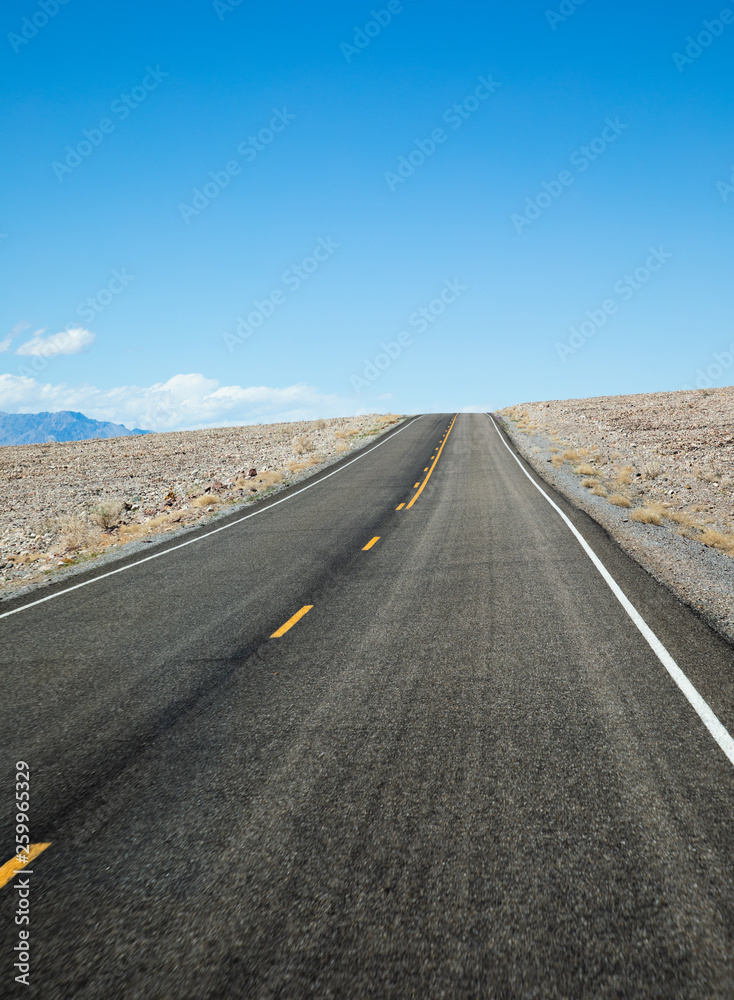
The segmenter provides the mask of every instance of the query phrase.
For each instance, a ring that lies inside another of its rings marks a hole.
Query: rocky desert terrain
[[[32,585],[57,578],[107,551],[159,537],[200,522],[234,506],[256,502],[265,495],[299,480],[364,444],[401,419],[396,416],[372,415],[347,418],[167,433],[72,442],[0,447],[0,596],[9,597]]]
[[[533,403],[508,408],[498,415],[522,455],[551,483],[600,522],[646,568],[731,638],[734,632],[734,387]]]

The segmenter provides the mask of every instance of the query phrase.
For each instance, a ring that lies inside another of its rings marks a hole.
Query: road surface
[[[0,607],[3,858],[15,855],[15,761],[29,763],[31,843],[50,844],[30,863],[30,988],[13,982],[17,875],[0,890],[1,996],[56,998],[417,998],[734,997],[734,766],[550,499],[569,519],[726,734],[734,731],[734,658],[730,647],[623,553],[595,523],[524,471],[487,414],[419,416],[337,470],[215,533],[203,528],[191,544],[167,543],[163,555],[110,567]]]

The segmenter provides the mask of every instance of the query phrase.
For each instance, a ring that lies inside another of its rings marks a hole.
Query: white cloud
[[[95,334],[81,327],[74,327],[44,338],[42,334],[46,331],[38,330],[31,339],[18,347],[15,354],[26,356],[40,356],[46,358],[50,358],[60,354],[72,355],[77,354],[94,342]]]
[[[6,352],[10,347],[12,342],[13,336],[12,334],[8,334],[0,343],[0,353]]]
[[[336,396],[322,394],[304,383],[283,388],[225,386],[200,374],[178,374],[167,381],[146,387],[128,386],[100,389],[91,385],[72,386],[61,384],[42,383],[33,378],[5,374],[0,376],[0,411],[28,412],[68,410],[80,411],[94,419],[121,423],[127,426],[160,431],[305,419],[350,414],[355,402]]]

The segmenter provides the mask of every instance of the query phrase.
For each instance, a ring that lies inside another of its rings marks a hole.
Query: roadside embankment
[[[507,408],[496,415],[523,457],[557,490],[596,519],[639,563],[729,638],[734,640],[734,387],[727,388],[531,403]]]
[[[403,418],[392,415],[367,415],[345,418],[164,433],[130,437],[0,447],[0,598],[8,597],[46,581],[54,581],[103,555],[124,551],[201,522],[237,506],[250,504],[327,466],[381,434]]]

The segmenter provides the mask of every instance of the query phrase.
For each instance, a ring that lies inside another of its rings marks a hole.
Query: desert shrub
[[[590,492],[592,495],[602,497],[607,497],[608,493],[606,489],[603,485],[599,484],[591,488]]]
[[[600,485],[598,480],[593,478],[584,479],[581,483],[581,486],[587,489],[592,489],[599,485]]]
[[[114,501],[105,501],[90,510],[90,520],[101,529],[107,529],[117,525],[124,508],[121,503]]]
[[[623,496],[614,494],[608,498],[609,502],[610,503],[616,506],[625,508],[629,508],[632,506],[630,500]]]
[[[582,463],[575,467],[576,474],[586,476],[592,476],[597,470],[591,465],[587,463]]]
[[[660,464],[653,462],[646,463],[643,463],[640,469],[643,478],[650,480],[656,480],[661,474],[662,470]]]
[[[85,548],[94,542],[97,535],[93,525],[83,518],[72,515],[65,515],[59,518],[59,532],[61,547],[63,552],[74,551]]]
[[[312,452],[316,447],[308,436],[302,435],[293,439],[293,445],[292,445],[294,454],[301,455],[305,453]]]
[[[700,480],[711,483],[719,483],[724,475],[723,471],[719,468],[708,465],[696,469],[694,475]]]

